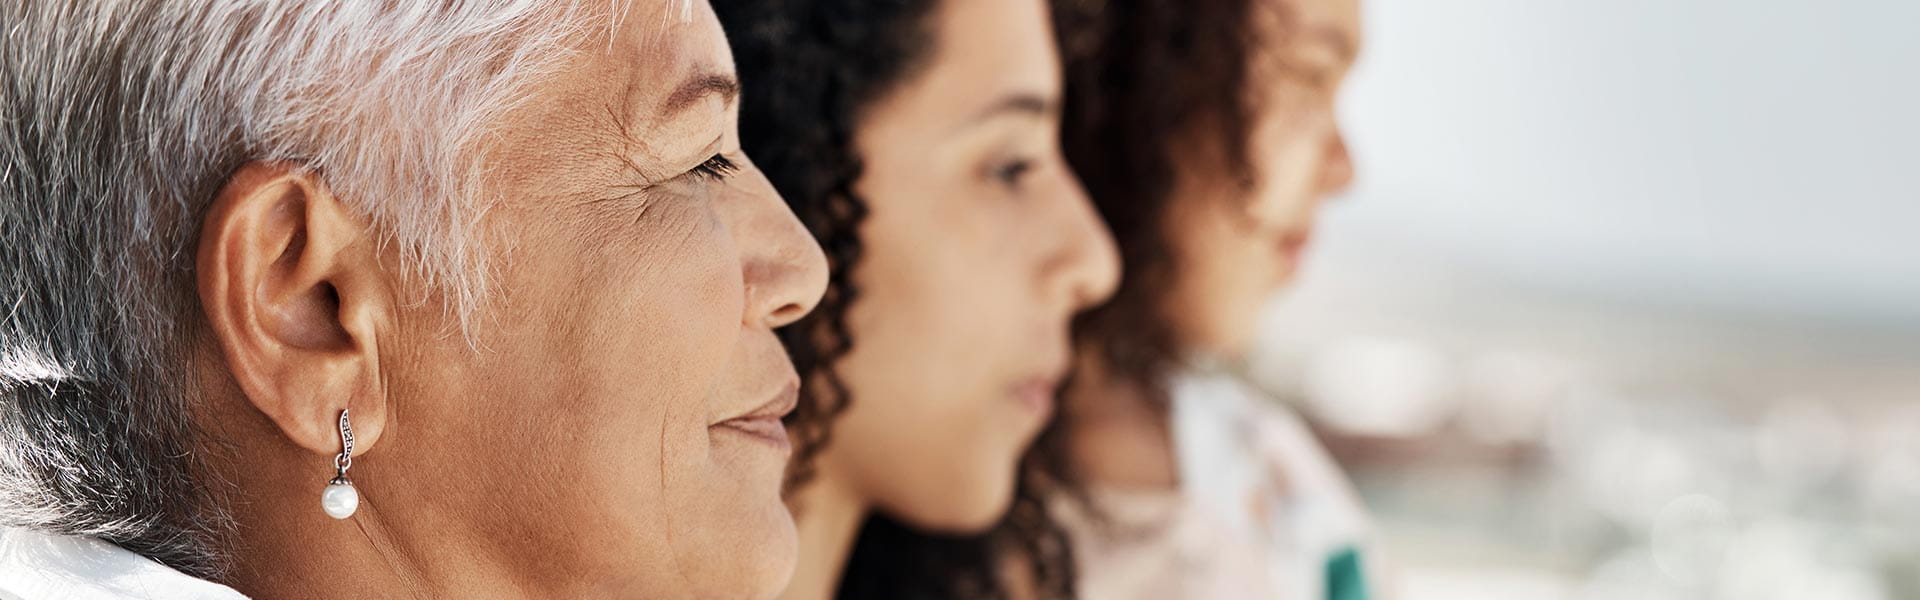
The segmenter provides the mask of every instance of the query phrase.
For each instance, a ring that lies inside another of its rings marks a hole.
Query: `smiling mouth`
[[[725,429],[765,444],[785,455],[791,455],[792,443],[782,419],[798,406],[798,382],[789,382],[773,398],[750,413],[714,424],[710,428]]]
[[[712,427],[732,431],[769,446],[785,455],[790,455],[792,451],[792,443],[786,428],[779,418],[771,417],[742,417],[722,422]]]

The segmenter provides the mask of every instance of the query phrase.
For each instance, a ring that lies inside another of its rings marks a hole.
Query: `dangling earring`
[[[351,429],[347,411],[343,410],[339,420],[339,430],[343,445],[343,451],[335,457],[336,476],[330,481],[322,495],[322,507],[327,514],[336,519],[345,519],[350,517],[356,512],[359,502],[358,494],[352,483],[346,476],[346,471],[351,465],[351,458],[353,447],[353,434]]]

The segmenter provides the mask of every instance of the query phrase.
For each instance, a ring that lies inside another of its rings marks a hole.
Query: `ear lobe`
[[[338,453],[341,446],[336,424],[341,411],[352,408],[357,452],[373,447],[384,427],[386,399],[380,376],[377,334],[391,323],[393,308],[388,280],[372,245],[366,223],[349,212],[315,174],[291,165],[251,163],[237,170],[217,196],[203,224],[196,265],[199,295],[211,328],[237,384],[253,407],[273,421],[293,445],[321,454]]]

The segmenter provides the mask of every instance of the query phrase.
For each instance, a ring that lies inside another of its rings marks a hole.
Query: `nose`
[[[1351,185],[1355,177],[1355,167],[1343,131],[1336,125],[1329,133],[1321,169],[1319,191],[1322,197],[1342,193]]]
[[[1042,275],[1048,279],[1049,286],[1075,310],[1083,309],[1104,301],[1114,293],[1120,279],[1120,260],[1117,248],[1108,226],[1096,211],[1078,179],[1063,165],[1060,169],[1059,196],[1056,205],[1062,207],[1060,223],[1059,246]]]
[[[758,322],[776,328],[795,322],[813,310],[825,292],[828,276],[827,264],[821,248],[757,168],[749,168],[735,176],[743,179],[741,195],[728,202],[738,205],[733,211],[737,216],[731,226],[741,254],[745,288],[744,323]]]

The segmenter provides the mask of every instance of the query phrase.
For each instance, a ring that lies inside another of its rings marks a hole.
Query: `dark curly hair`
[[[854,400],[832,367],[855,343],[846,324],[846,314],[860,290],[850,276],[863,252],[858,230],[867,213],[867,203],[852,189],[863,169],[852,140],[866,109],[909,80],[929,57],[935,44],[932,16],[940,0],[713,0],[713,4],[732,45],[743,88],[740,123],[742,146],[825,249],[832,278],[826,295],[814,313],[781,331],[781,337],[804,380],[801,406],[788,421],[800,439],[789,490],[812,475],[811,461],[826,444],[830,422]],[[928,599],[956,598],[979,599],[1009,598],[1001,572],[1009,557],[1027,560],[1040,599],[1072,598],[1072,562],[1063,534],[1047,515],[1030,468],[1025,468],[1010,512],[991,531],[979,536],[932,536],[877,513],[864,523],[840,580],[839,598]],[[1030,451],[1024,463],[1035,466],[1044,460]]]
[[[1109,302],[1077,317],[1074,327],[1078,349],[1098,353],[1108,373],[1141,386],[1164,409],[1166,379],[1182,359],[1181,341],[1173,330],[1165,298],[1176,277],[1173,251],[1165,228],[1180,177],[1194,174],[1181,168],[1196,156],[1208,157],[1219,170],[1205,175],[1248,186],[1254,181],[1248,146],[1259,98],[1249,87],[1250,67],[1259,39],[1254,23],[1259,0],[1055,0],[1055,24],[1061,39],[1066,87],[1062,137],[1063,151],[1118,243],[1123,266],[1122,282]],[[1060,471],[1055,474],[1071,482],[1071,473]]]

